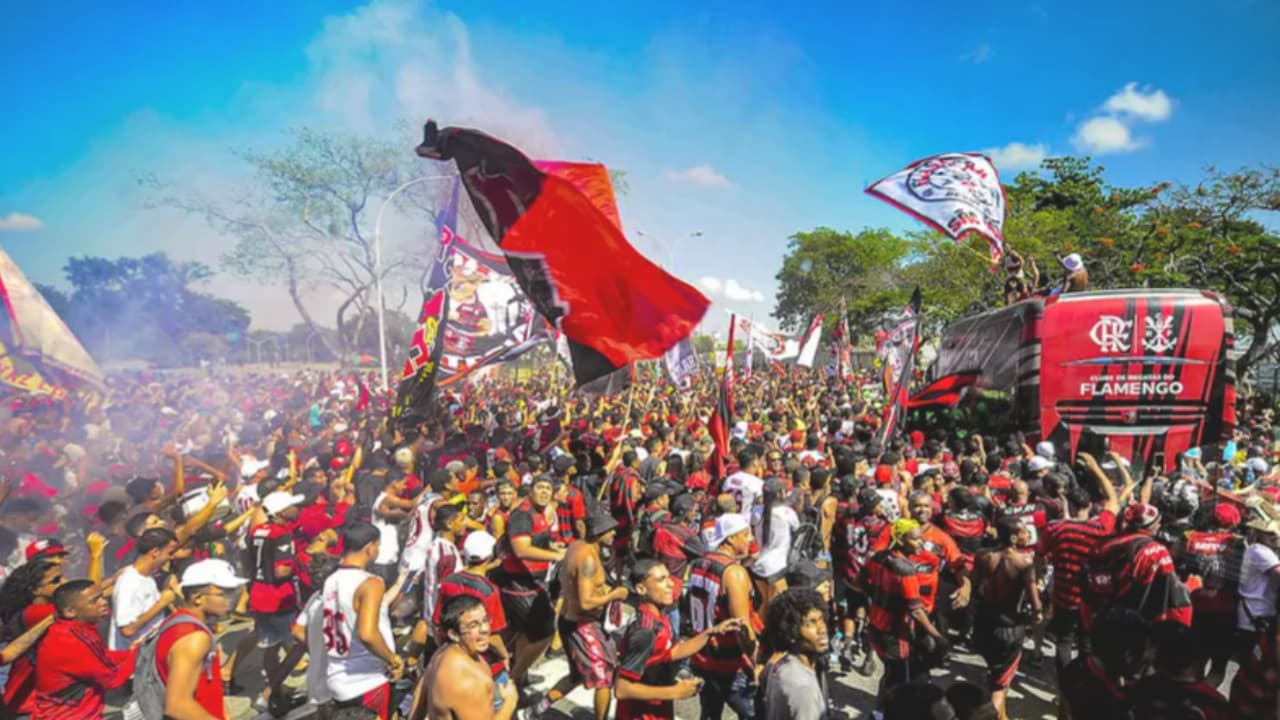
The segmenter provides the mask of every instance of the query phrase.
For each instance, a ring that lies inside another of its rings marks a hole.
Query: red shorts
[[[356,708],[367,711],[381,720],[388,720],[390,715],[391,687],[390,683],[385,683],[365,693],[361,697],[341,702],[335,703],[340,717],[344,715],[341,711]]]
[[[559,631],[562,643],[569,658],[573,676],[581,681],[582,685],[590,690],[611,687],[617,664],[615,645],[606,637],[599,621],[572,622],[561,617],[559,623]]]

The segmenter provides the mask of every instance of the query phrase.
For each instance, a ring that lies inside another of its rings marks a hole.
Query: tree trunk
[[[295,308],[310,331],[321,338],[321,342],[331,355],[341,361],[342,356],[315,322],[311,316],[301,298],[298,286],[295,262],[292,258],[286,258],[287,279],[289,296]]]

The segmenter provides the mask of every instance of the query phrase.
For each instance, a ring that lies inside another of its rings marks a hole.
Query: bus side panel
[[[1073,456],[1083,437],[1107,436],[1111,449],[1132,460],[1147,464],[1158,454],[1163,454],[1165,469],[1172,469],[1177,454],[1191,447],[1218,441],[1228,393],[1228,317],[1222,305],[1214,298],[1188,293],[1137,292],[1107,297],[1065,296],[1046,304],[1041,330],[1041,431],[1044,436],[1070,445]]]

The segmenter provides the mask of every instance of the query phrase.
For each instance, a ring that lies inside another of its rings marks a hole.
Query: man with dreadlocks
[[[930,621],[923,603],[916,564],[910,558],[923,550],[923,541],[919,523],[909,518],[902,518],[892,523],[890,547],[871,557],[863,572],[862,583],[871,600],[869,616],[869,634],[870,644],[886,668],[881,679],[879,696],[883,697],[892,688],[907,683],[926,672],[922,658],[913,657],[913,643],[921,633],[933,639],[938,649],[938,655],[946,655],[947,641]]]

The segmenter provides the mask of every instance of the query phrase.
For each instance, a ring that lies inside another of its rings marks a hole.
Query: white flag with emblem
[[[1006,199],[996,168],[990,159],[980,153],[948,153],[922,159],[868,187],[866,192],[887,202],[957,241],[975,232],[989,241],[992,259],[998,259],[1004,254],[1003,227],[1006,210]]]

